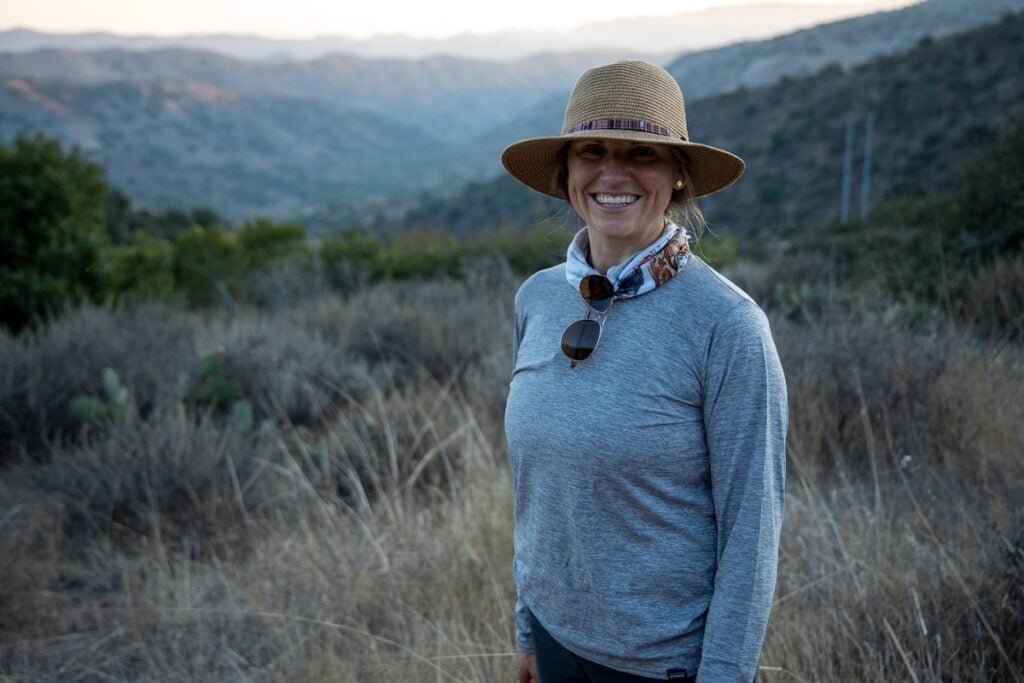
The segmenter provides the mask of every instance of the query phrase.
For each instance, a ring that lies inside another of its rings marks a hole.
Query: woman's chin
[[[596,239],[600,239],[613,242],[636,242],[639,248],[649,242],[653,242],[661,234],[663,227],[662,221],[641,227],[638,222],[636,217],[623,215],[612,219],[601,218],[587,224],[588,232],[592,242]]]

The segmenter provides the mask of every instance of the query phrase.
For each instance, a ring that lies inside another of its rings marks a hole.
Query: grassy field
[[[325,294],[282,309],[189,312],[149,305],[71,310],[35,333],[0,337],[0,680],[511,681],[513,669],[510,476],[501,426],[511,354],[513,284],[431,283],[376,284],[344,298]],[[818,304],[770,312],[790,391],[789,471],[779,582],[761,666],[764,681],[1021,681],[1024,663],[1024,348],[996,334],[984,338],[942,320],[911,324],[884,306]],[[757,297],[771,290],[772,273],[746,266],[733,275]],[[95,397],[108,412],[84,419],[70,407],[79,396]],[[104,368],[112,368],[128,394],[115,401],[104,388]]]

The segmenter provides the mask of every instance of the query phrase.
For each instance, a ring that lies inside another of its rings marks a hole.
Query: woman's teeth
[[[637,195],[623,195],[601,194],[596,194],[594,197],[597,202],[602,205],[626,205],[631,204],[639,198]]]

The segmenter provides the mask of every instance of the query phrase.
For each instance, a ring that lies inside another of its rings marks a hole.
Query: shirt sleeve
[[[529,610],[521,598],[518,589],[518,566],[513,555],[513,575],[516,585],[516,597],[514,609],[514,620],[516,628],[516,639],[518,651],[531,654],[534,650]],[[520,299],[517,294],[515,301],[515,310],[512,352],[512,370],[514,370],[519,346],[521,341],[523,328],[520,307]]]
[[[788,415],[785,379],[765,314],[752,302],[745,301],[732,308],[714,328],[709,342],[705,378],[704,419],[710,462],[711,483],[717,530],[717,567],[714,580],[714,591],[707,615],[698,682],[742,681],[748,683],[755,678],[776,582],[779,540],[783,514],[785,466],[785,443]]]
[[[516,636],[517,648],[520,652],[531,653],[534,651],[534,647],[530,622],[530,614],[528,609],[519,596],[517,588],[514,615],[516,630]]]

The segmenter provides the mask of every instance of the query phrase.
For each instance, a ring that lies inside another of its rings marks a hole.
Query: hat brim
[[[745,164],[738,156],[716,147],[669,138],[657,134],[638,131],[637,130],[593,130],[553,137],[530,138],[516,142],[506,148],[501,155],[502,164],[510,175],[536,191],[563,200],[568,200],[564,193],[554,185],[559,165],[559,154],[563,146],[575,139],[614,139],[652,143],[681,148],[690,160],[689,171],[692,197],[704,196],[718,191],[734,183],[743,173]]]

